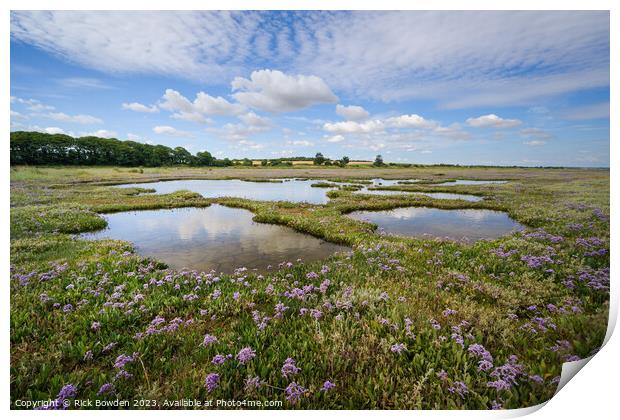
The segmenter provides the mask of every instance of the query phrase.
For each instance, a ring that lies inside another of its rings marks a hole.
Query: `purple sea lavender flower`
[[[62,401],[66,400],[66,399],[75,397],[77,394],[77,389],[74,385],[69,383],[69,384],[64,385],[59,392],[57,396],[58,399]]]
[[[289,377],[294,375],[301,371],[301,369],[294,364],[296,363],[294,359],[289,357],[285,361],[281,369],[281,373],[283,377],[288,379]]]
[[[320,391],[327,392],[328,392],[334,388],[335,386],[335,384],[328,380],[329,381],[325,381]]]
[[[457,381],[453,383],[453,386],[449,387],[448,390],[450,393],[459,395],[461,398],[465,399],[465,397],[469,392],[467,385],[463,382],[461,381]]]
[[[400,354],[404,351],[406,350],[406,345],[403,343],[399,343],[392,345],[390,348],[391,352]]]
[[[246,379],[245,382],[245,388],[246,392],[250,392],[259,389],[262,385],[262,381],[261,383],[260,377],[256,376],[257,377],[251,377]]]
[[[212,363],[215,365],[220,365],[224,364],[227,359],[226,356],[221,355],[217,354],[219,355],[214,356],[212,360]]]
[[[256,356],[256,352],[250,347],[246,347],[242,349],[241,349],[237,355],[237,359],[241,364],[245,364]]]
[[[218,342],[217,336],[216,338],[215,336],[208,334],[206,334],[201,345],[205,347],[211,344]]]
[[[303,395],[307,390],[301,386],[294,382],[291,382],[285,390],[286,394],[286,398],[290,403],[295,404],[300,400]]]
[[[113,392],[114,388],[113,384],[109,383],[106,383],[102,385],[97,393],[97,395],[102,395],[107,394]]]
[[[216,373],[209,373],[206,378],[205,381],[205,385],[207,389],[207,392],[211,393],[212,392],[217,388],[219,387],[220,375]]]

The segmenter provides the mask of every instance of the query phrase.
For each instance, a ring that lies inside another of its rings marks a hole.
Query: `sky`
[[[313,156],[318,151],[331,158],[372,159],[380,153],[386,162],[543,166],[609,167],[609,12],[576,11],[488,12],[413,11],[401,12],[201,12],[20,11],[11,13],[11,131],[29,130],[78,136],[91,135],[185,148],[193,153],[207,150],[219,158]]]

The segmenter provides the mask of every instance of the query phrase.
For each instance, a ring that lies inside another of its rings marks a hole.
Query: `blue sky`
[[[525,165],[609,166],[609,14],[605,12],[105,12],[12,12],[11,19],[11,130],[32,130],[81,136],[90,134],[186,148],[193,153],[207,149],[218,157],[251,157],[311,156],[319,151],[332,158],[371,159],[379,153],[389,162]]]

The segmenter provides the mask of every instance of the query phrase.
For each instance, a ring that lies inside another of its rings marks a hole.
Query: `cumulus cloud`
[[[249,126],[262,127],[266,128],[271,127],[271,123],[269,119],[259,116],[253,112],[249,112],[249,113],[241,115],[238,118],[244,123]]]
[[[51,112],[43,115],[44,117],[59,121],[74,123],[83,124],[100,124],[104,122],[100,119],[90,115],[81,115],[83,114],[75,115],[69,115],[65,113],[61,112]]]
[[[344,106],[339,103],[336,107],[336,114],[348,120],[359,121],[367,119],[370,116],[369,112],[362,107],[353,105],[348,106]]]
[[[198,92],[195,99],[191,101],[177,91],[172,89],[166,89],[159,104],[159,108],[173,112],[171,118],[195,122],[201,124],[212,123],[211,119],[207,117],[208,115],[229,116],[234,116],[245,112],[245,108],[239,104],[232,103],[221,97],[215,97],[203,92]]]
[[[190,133],[185,131],[179,130],[171,126],[156,126],[153,128],[153,132],[157,134],[165,135],[175,137],[192,137],[194,136]]]
[[[129,110],[137,112],[150,113],[154,113],[159,112],[159,110],[156,105],[148,106],[137,102],[133,102],[131,103],[123,103],[122,105],[122,109]]]
[[[474,118],[469,118],[465,121],[469,126],[478,128],[479,127],[507,128],[510,128],[518,126],[522,124],[521,120],[515,119],[505,119],[498,116],[494,114],[489,114]]]
[[[92,136],[104,138],[116,138],[118,134],[114,131],[103,129],[102,129],[92,132],[85,133],[81,133],[81,136]]]
[[[363,122],[347,121],[332,123],[326,123],[323,125],[323,129],[328,132],[344,134],[359,133],[370,133],[382,131],[385,129],[386,125],[382,120],[368,120],[370,121]]]
[[[323,124],[323,129],[329,132],[342,134],[361,133],[377,133],[382,132],[389,128],[401,129],[405,128],[418,129],[431,129],[439,126],[437,123],[426,119],[415,114],[403,115],[395,117],[391,117],[386,119],[377,119],[360,122],[354,121],[345,121],[333,123],[329,122]]]
[[[36,112],[40,112],[53,110],[56,108],[53,106],[47,105],[38,100],[34,99],[24,99],[19,97],[11,96],[10,98],[10,102],[25,105],[28,110]]]
[[[401,115],[401,116],[389,118],[385,121],[388,127],[405,128],[416,128],[425,129],[437,127],[437,123],[427,120],[420,116],[416,114],[412,114],[410,115]]]
[[[330,136],[324,136],[325,140],[328,142],[333,143],[337,143],[341,142],[345,140],[344,136],[337,134],[338,135]]]
[[[48,134],[66,134],[66,133],[62,128],[56,127],[47,127],[43,129],[43,133],[44,132]]]
[[[299,110],[319,103],[335,103],[338,99],[322,79],[313,75],[288,75],[276,70],[266,69],[252,72],[249,79],[237,77],[231,83],[234,92],[233,97],[241,103],[252,108],[273,112],[287,112]]]

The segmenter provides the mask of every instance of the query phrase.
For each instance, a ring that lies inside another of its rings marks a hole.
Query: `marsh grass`
[[[483,201],[444,200],[408,195],[382,196],[354,193],[340,189],[328,192],[331,201],[326,205],[257,201],[234,198],[206,199],[188,190],[164,195],[147,194],[148,189],[126,189],[89,183],[124,182],[175,176],[174,170],[145,168],[143,173],[111,168],[13,168],[11,190],[11,404],[17,399],[53,399],[66,383],[77,386],[78,398],[211,399],[285,399],[285,408],[396,408],[487,409],[496,404],[509,409],[537,404],[552,398],[563,361],[590,356],[601,345],[607,328],[609,264],[609,177],[604,171],[567,170],[465,169],[441,168],[441,178],[514,178],[508,184],[464,186],[399,185],[380,189],[476,194],[486,197]],[[241,270],[231,276],[171,269],[133,251],[131,244],[119,241],[86,241],[71,234],[104,227],[106,222],[98,213],[144,209],[208,206],[212,203],[249,209],[257,222],[278,224],[353,248],[353,252],[310,264],[292,261],[265,277]],[[528,231],[468,245],[454,242],[379,235],[373,225],[348,218],[347,213],[358,210],[381,210],[408,206],[502,210],[529,227]],[[306,176],[311,169],[253,169],[259,178]],[[390,172],[394,179],[432,177],[437,167]],[[349,180],[385,176],[386,170],[342,169]],[[493,369],[482,369],[474,345],[482,345],[493,357]],[[298,402],[286,400],[285,389],[293,381],[306,389]],[[499,389],[489,385],[506,376],[496,369],[519,371],[514,381]],[[301,371],[285,379],[280,370],[288,357],[294,358]],[[129,377],[118,377],[117,356],[135,354],[138,359],[123,366]],[[234,358],[243,347],[252,347],[257,356],[243,365]],[[203,384],[208,373],[220,374],[219,386],[210,394]],[[245,389],[244,380],[257,375],[264,385],[257,390]],[[112,393],[96,396],[101,385],[113,383]],[[217,354],[234,356],[220,365],[211,362]],[[205,334],[217,336],[217,343],[201,346]],[[333,391],[321,391],[324,381],[335,382]],[[277,315],[279,303],[288,308]],[[330,169],[324,178],[336,176]]]

